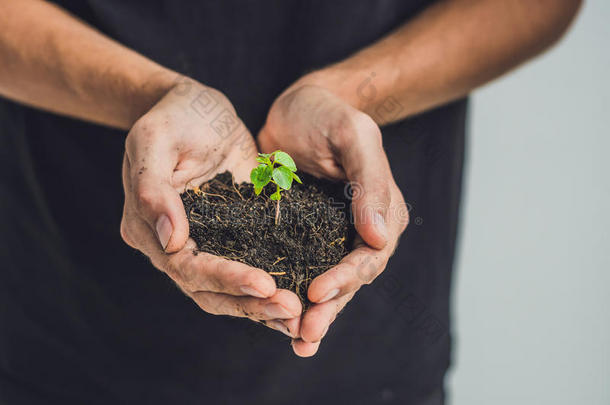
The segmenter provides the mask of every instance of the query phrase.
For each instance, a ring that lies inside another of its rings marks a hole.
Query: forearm
[[[47,2],[35,0],[0,0],[0,91],[0,95],[28,105],[58,113],[115,127],[127,129],[173,85],[177,75],[133,51],[111,40],[61,9]]]
[[[306,76],[297,85],[306,83],[320,85],[329,89],[349,103],[372,116],[380,125],[415,114],[464,96],[473,89],[497,77],[544,50],[556,41],[566,29],[579,7],[581,0],[444,0],[436,3],[414,19],[378,42],[343,61]]]

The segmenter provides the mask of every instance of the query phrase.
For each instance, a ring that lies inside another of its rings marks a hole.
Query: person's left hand
[[[352,107],[326,89],[310,85],[295,85],[280,95],[271,108],[265,125],[258,136],[258,142],[261,150],[268,153],[278,149],[288,152],[294,159],[300,169],[315,176],[351,182],[353,190],[352,209],[358,235],[353,251],[336,266],[314,279],[308,290],[308,297],[314,304],[302,316],[298,337],[292,340],[293,351],[298,355],[305,357],[312,356],[317,352],[320,342],[337,315],[362,285],[371,283],[383,270],[408,222],[408,211],[402,195],[395,182],[385,153],[383,149],[380,129],[368,115]]]

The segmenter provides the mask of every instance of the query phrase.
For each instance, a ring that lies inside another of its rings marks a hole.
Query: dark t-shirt
[[[457,224],[463,154],[466,107],[465,99],[383,129],[384,143],[397,182],[411,207],[411,223],[385,272],[374,283],[361,289],[330,329],[317,355],[307,359],[296,358],[289,346],[289,338],[247,320],[209,315],[199,309],[141,254],[125,245],[118,234],[123,201],[120,173],[125,133],[28,108],[0,99],[0,402],[10,404],[288,404],[391,404],[441,404],[443,380],[450,358],[449,294]],[[160,63],[225,92],[252,133],[257,133],[274,98],[303,73],[349,56],[413,17],[432,1],[418,0],[341,0],[215,1],[73,0],[58,3],[113,38]],[[390,98],[379,114],[395,114],[402,107]]]

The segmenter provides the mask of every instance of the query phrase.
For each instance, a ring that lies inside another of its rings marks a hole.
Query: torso
[[[361,290],[332,326],[318,353],[313,359],[296,359],[285,337],[245,320],[204,314],[142,256],[121,242],[119,228],[123,199],[120,174],[124,133],[26,108],[0,99],[0,142],[2,158],[0,217],[2,278],[0,282],[0,398],[9,403],[167,404],[222,403],[308,404],[313,403],[441,403],[443,378],[449,363],[449,295],[462,167],[466,104],[464,100],[383,129],[385,145],[396,180],[412,208],[411,223],[386,271],[372,285]],[[349,56],[409,19],[431,1],[370,0],[366,1],[199,1],[195,2],[91,0],[58,2],[110,36],[162,64],[223,91],[235,105],[238,113],[252,132],[257,133],[275,96],[303,73]]]

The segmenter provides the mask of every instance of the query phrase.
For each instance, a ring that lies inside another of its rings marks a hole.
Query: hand
[[[298,297],[290,291],[278,290],[272,277],[263,270],[204,253],[194,255],[195,243],[189,236],[189,227],[184,207],[179,194],[189,187],[197,186],[221,172],[230,170],[238,182],[248,180],[250,170],[256,166],[256,146],[250,134],[238,118],[231,104],[222,93],[187,79],[173,88],[147,113],[136,122],[126,138],[123,172],[125,200],[121,229],[121,234],[126,243],[142,252],[150,258],[154,266],[164,272],[205,311],[212,314],[246,317],[256,320],[268,320],[267,325],[290,335],[297,334],[301,305]]]
[[[280,96],[271,107],[266,123],[259,135],[258,142],[263,153],[279,149],[286,151],[294,158],[299,168],[316,176],[351,182],[354,191],[352,206],[357,234],[355,249],[336,266],[314,279],[308,290],[308,298],[314,303],[302,317],[298,337],[293,340],[293,349],[298,356],[311,356],[316,353],[321,340],[337,315],[362,285],[371,283],[383,270],[408,222],[408,211],[402,195],[395,182],[385,153],[383,149],[380,129],[370,117],[347,104],[324,88],[310,85],[299,86],[295,85]]]

